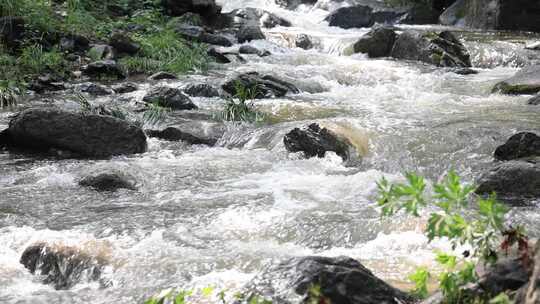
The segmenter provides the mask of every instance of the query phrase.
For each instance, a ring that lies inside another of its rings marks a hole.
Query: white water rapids
[[[480,68],[480,74],[464,76],[418,63],[368,59],[362,54],[347,56],[342,54],[349,44],[369,30],[330,28],[323,20],[328,13],[323,0],[315,8],[303,7],[290,11],[279,7],[270,0],[221,0],[225,11],[248,6],[266,9],[291,21],[293,26],[265,30],[268,40],[251,43],[273,53],[267,57],[250,56],[248,63],[217,66],[206,76],[195,75],[168,84],[176,87],[188,79],[200,79],[216,84],[232,72],[251,71],[274,74],[294,82],[302,90],[301,94],[255,102],[261,109],[275,115],[276,120],[272,125],[252,126],[231,126],[217,147],[195,146],[150,139],[148,152],[141,155],[115,157],[109,160],[66,160],[38,159],[0,152],[0,303],[139,303],[146,297],[169,287],[202,288],[210,285],[234,292],[268,263],[290,256],[317,254],[330,256],[345,255],[358,259],[382,278],[400,285],[415,266],[432,264],[433,249],[449,247],[443,240],[429,244],[421,232],[424,222],[406,217],[381,221],[374,200],[377,180],[384,176],[392,180],[400,179],[403,171],[416,171],[435,181],[453,167],[469,182],[491,163],[493,150],[518,130],[540,131],[540,108],[526,105],[527,96],[506,96],[489,93],[495,83],[514,74],[527,58],[521,52],[521,43],[494,37],[479,42],[470,37],[465,44],[472,52],[474,65]],[[111,262],[103,275],[112,285],[104,289],[97,284],[82,283],[67,291],[58,291],[42,283],[18,262],[25,247],[39,241],[80,247]],[[313,122],[330,126],[349,137],[363,154],[362,161],[347,166],[333,153],[322,159],[302,159],[286,152],[282,142],[283,135],[291,129]],[[118,168],[137,176],[140,190],[103,193],[80,187],[76,181],[89,172],[102,167]],[[533,206],[513,210],[513,220],[526,223],[533,235],[539,235],[540,211]],[[291,38],[300,32],[313,37],[315,48],[307,51],[292,47]],[[224,101],[218,98],[192,98],[200,108],[211,111],[220,109]],[[0,129],[6,126],[12,112],[0,112]],[[135,99],[143,98],[144,90],[130,94]]]

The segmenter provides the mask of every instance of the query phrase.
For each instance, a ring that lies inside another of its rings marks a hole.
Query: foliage
[[[18,16],[25,17],[25,20],[28,24],[30,30],[38,31],[42,33],[52,33],[58,26],[58,21],[54,14],[54,11],[51,0],[2,0],[0,3],[0,16]]]
[[[252,102],[247,102],[254,99],[259,93],[258,86],[248,87],[243,85],[240,81],[235,82],[235,89],[236,93],[233,97],[228,99],[223,110],[220,114],[221,119],[228,121],[233,121],[256,122],[261,121],[265,118],[263,114],[255,110]]]
[[[160,106],[159,102],[153,102],[148,104],[148,107],[144,113],[143,116],[142,123],[147,124],[154,125],[162,121],[166,118],[167,113],[170,112],[170,108]]]
[[[75,34],[90,35],[94,33],[95,29],[99,22],[89,11],[85,10],[83,5],[82,0],[67,0],[66,16],[63,25],[64,30],[70,33]]]
[[[463,292],[463,286],[470,282],[477,281],[472,259],[479,258],[482,263],[495,263],[498,257],[497,248],[500,247],[506,250],[516,244],[521,257],[524,264],[529,261],[529,250],[525,234],[522,227],[514,228],[505,226],[504,219],[508,209],[495,199],[494,195],[487,198],[472,198],[475,186],[461,183],[460,178],[454,171],[450,171],[442,182],[434,184],[432,197],[428,197],[425,192],[427,187],[424,178],[413,173],[406,173],[406,183],[391,184],[384,178],[377,183],[379,195],[377,203],[382,209],[382,216],[391,216],[402,210],[411,215],[418,217],[420,209],[431,204],[440,210],[430,214],[425,232],[430,242],[436,238],[448,238],[454,250],[459,246],[467,246],[473,252],[465,251],[462,259],[443,253],[437,254],[437,261],[444,269],[438,279],[440,287],[447,303],[482,303]],[[418,296],[427,297],[427,282],[430,276],[426,269],[421,268],[409,278],[417,285],[414,291]],[[471,212],[471,204],[474,200],[478,212]]]
[[[9,80],[0,80],[0,109],[7,107],[15,106],[17,103],[20,96],[20,89],[17,83]]]
[[[35,44],[23,48],[20,56],[17,60],[21,70],[31,74],[40,74],[46,72],[52,72],[60,74],[66,73],[67,67],[62,55],[56,48],[46,52],[41,45]]]

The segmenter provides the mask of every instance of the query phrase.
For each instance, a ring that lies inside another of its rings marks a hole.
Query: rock
[[[231,61],[226,55],[214,48],[209,48],[207,52],[207,55],[215,59],[217,63],[221,63],[223,64],[230,63]]]
[[[16,49],[21,46],[21,43],[25,36],[26,31],[25,20],[21,17],[6,16],[4,17],[0,17],[0,41],[6,46],[12,49]]]
[[[87,93],[91,95],[98,96],[110,95],[114,93],[111,89],[103,85],[101,85],[89,82],[78,84],[77,87],[81,92]]]
[[[455,26],[464,26],[465,22],[466,0],[458,0],[445,10],[439,17],[439,23],[444,25]]]
[[[527,284],[522,287],[517,293],[516,297],[514,301],[515,304],[538,304],[540,297],[540,242],[537,241],[533,259],[533,268]]]
[[[200,26],[204,26],[200,15],[195,13],[189,12],[186,13],[178,17],[174,17],[169,20],[167,24],[167,27],[171,28],[175,28],[182,25]]]
[[[540,2],[533,0],[517,0],[513,1],[505,0],[471,0],[466,2],[465,9],[463,12],[466,26],[474,28],[498,30],[531,31],[536,32],[540,32]]]
[[[525,47],[525,49],[532,50],[540,50],[540,41],[535,42],[530,44],[527,44]]]
[[[88,52],[86,55],[95,60],[110,60],[114,58],[114,51],[112,47],[108,45],[102,44],[96,44],[98,45],[93,45]]]
[[[90,282],[99,280],[104,264],[103,260],[89,255],[74,247],[51,246],[44,243],[36,243],[26,248],[22,254],[19,262],[32,273],[39,275],[43,283],[53,285],[55,289],[60,290],[68,289],[81,282]]]
[[[35,108],[23,111],[14,116],[9,124],[8,133],[13,143],[16,147],[26,148],[39,151],[46,151],[53,149],[68,151],[86,157],[105,158],[115,155],[141,153],[145,152],[147,147],[146,137],[140,128],[126,121],[108,116],[74,113],[54,108]]]
[[[104,60],[102,61],[96,61],[89,64],[83,69],[83,74],[95,78],[118,78],[122,79],[126,77],[126,76],[121,68],[115,61],[111,60]]]
[[[270,75],[261,76],[258,72],[250,72],[248,73],[244,73],[225,81],[222,85],[222,89],[226,92],[232,95],[237,94],[236,87],[237,83],[246,88],[256,88],[257,94],[253,97],[258,98],[280,97],[284,96],[288,93],[299,93],[299,90],[294,85],[277,78]]]
[[[183,38],[194,41],[215,45],[223,46],[228,47],[234,45],[229,39],[224,36],[210,33],[206,32],[203,28],[199,26],[195,26],[191,25],[182,24],[175,27],[175,32],[182,36]]]
[[[209,33],[203,33],[200,38],[200,42],[206,43],[208,44],[221,46],[228,47],[232,46],[234,44],[226,37],[221,35]]]
[[[109,39],[109,43],[117,52],[121,54],[134,55],[138,53],[140,49],[140,45],[131,39],[129,35],[123,32],[114,32]]]
[[[309,36],[305,34],[300,34],[295,37],[295,46],[301,48],[305,50],[311,49],[313,46],[313,44]]]
[[[391,52],[391,56],[398,59],[413,60],[420,61],[443,67],[471,67],[470,55],[463,45],[452,33],[445,31],[437,34],[433,32],[423,33],[412,31],[404,31],[397,39]]]
[[[373,15],[373,9],[368,6],[358,5],[360,6],[344,7],[340,8],[330,14],[325,20],[328,21],[330,26],[335,26],[340,27],[345,29],[354,28],[370,27],[374,24]]]
[[[305,156],[309,158],[314,157],[324,157],[327,151],[333,151],[345,161],[349,159],[349,155],[350,145],[347,140],[339,137],[334,133],[326,128],[321,128],[318,124],[314,123],[305,128],[304,129],[296,128],[285,135],[284,140],[285,147],[290,153],[303,152]]]
[[[496,148],[494,155],[495,159],[504,161],[517,159],[521,158],[528,157],[540,156],[540,137],[534,133],[528,132],[521,132],[512,136],[508,139],[506,143]]]
[[[309,289],[314,286],[319,286],[322,295],[326,301],[318,299],[312,303],[361,304],[397,304],[412,303],[412,298],[405,293],[389,285],[377,277],[368,269],[354,259],[346,257],[333,257],[308,256],[291,258],[276,265],[270,265],[259,274],[243,288],[248,301],[254,296],[258,296],[275,303],[291,304],[296,303],[307,303]]]
[[[235,9],[225,16],[229,19],[228,23],[229,27],[240,28],[247,25],[258,26],[266,28],[272,28],[276,26],[282,26],[286,27],[291,26],[290,22],[270,12],[255,8],[248,7],[240,9]]]
[[[476,74],[480,73],[476,70],[471,68],[456,68],[451,70],[453,73],[461,75],[468,75]]]
[[[184,132],[177,128],[173,127],[169,127],[163,130],[146,130],[147,135],[150,137],[154,137],[170,141],[184,141],[190,144],[199,145],[204,145],[213,146],[218,140],[214,138],[208,138],[198,137],[190,133]]]
[[[298,6],[302,4],[307,5],[312,5],[316,4],[318,0],[276,0],[275,2],[280,5],[289,9],[293,10],[297,8]]]
[[[178,77],[174,74],[166,72],[161,71],[161,72],[154,73],[154,74],[148,77],[148,80],[152,80],[154,81],[168,79],[178,79]]]
[[[527,104],[532,105],[540,105],[540,94],[538,94],[528,100],[527,103]]]
[[[269,51],[265,50],[260,50],[250,45],[242,45],[241,47],[240,45],[239,52],[241,54],[253,54],[263,57],[271,55],[271,54]]]
[[[483,195],[488,195],[494,192],[497,193],[497,197],[510,203],[520,203],[528,199],[540,197],[540,158],[537,157],[526,161],[522,160],[513,160],[496,164],[488,171],[481,175],[477,182],[478,186],[476,193]]]
[[[81,51],[85,51],[89,49],[90,43],[89,39],[84,36],[72,34],[71,35],[64,37],[61,38],[60,43],[60,49],[63,51],[72,52],[77,51],[77,52]]]
[[[354,52],[356,53],[360,52],[363,53],[367,53],[369,57],[373,58],[382,57],[386,57],[390,55],[393,46],[396,40],[397,36],[396,32],[393,29],[385,27],[381,27],[372,30],[358,40],[353,46]]]
[[[102,172],[84,177],[79,181],[79,185],[92,188],[98,191],[115,191],[119,189],[123,189],[136,190],[136,180],[133,176],[114,170],[110,170],[112,171]]]
[[[266,39],[265,35],[262,32],[259,26],[257,25],[244,25],[238,30],[237,35],[237,39],[239,43],[250,42],[248,41],[257,40],[262,40]]]
[[[47,75],[43,75],[34,80],[30,84],[29,89],[37,93],[41,93],[49,91],[60,91],[66,89],[66,85],[58,78],[52,75],[48,74]]]
[[[156,103],[160,106],[170,108],[174,110],[188,110],[197,109],[198,107],[192,102],[190,98],[183,94],[179,89],[161,86],[153,88],[144,96],[143,101],[147,103]]]
[[[134,83],[130,82],[123,82],[112,86],[113,91],[118,94],[121,94],[133,92],[137,90],[138,90],[138,86]]]
[[[215,2],[215,0],[161,0],[161,4],[163,7],[166,14],[173,16],[181,16],[188,12],[195,13],[207,18],[218,15],[221,11],[221,7],[218,6]]]
[[[499,92],[505,94],[535,94],[540,92],[540,65],[534,65],[532,66],[528,66],[523,68],[512,77],[495,85],[493,92]]]
[[[195,97],[216,97],[220,96],[219,91],[215,88],[208,84],[203,83],[200,83],[196,84],[191,84],[186,86],[183,90],[187,95]]]

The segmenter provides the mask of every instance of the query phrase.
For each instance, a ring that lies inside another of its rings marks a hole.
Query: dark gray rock
[[[249,45],[242,45],[241,47],[240,45],[239,52],[241,54],[250,54],[259,55],[257,56],[263,57],[271,55],[271,54],[269,51],[265,50],[261,50],[253,46]]]
[[[221,7],[216,4],[215,0],[161,0],[161,4],[163,7],[166,14],[173,16],[181,16],[189,12],[198,14],[206,18],[209,18],[218,15],[221,11]]]
[[[17,114],[9,123],[8,134],[14,146],[39,151],[46,151],[54,149],[72,152],[84,157],[106,158],[115,155],[141,153],[145,152],[147,147],[146,137],[140,128],[123,120],[108,116],[96,115],[87,115],[69,112],[54,108],[41,109],[37,108],[26,110]]]
[[[207,54],[208,56],[213,58],[217,63],[225,64],[227,63],[231,63],[231,60],[222,52],[221,52],[214,48],[209,48],[207,52]]]
[[[466,2],[465,9],[463,13],[466,26],[475,28],[499,30],[532,31],[535,32],[540,32],[540,2],[533,0],[471,0]]]
[[[257,25],[244,25],[239,28],[239,29],[237,33],[237,39],[239,43],[250,42],[248,41],[257,40],[262,40],[266,39],[265,35],[262,32],[259,26]]]
[[[153,80],[153,81],[169,79],[177,79],[178,77],[174,74],[168,72],[164,72],[162,71],[160,72],[155,73],[147,78],[149,79],[147,80]]]
[[[497,197],[509,203],[514,203],[518,204],[529,199],[540,197],[540,159],[539,157],[527,160],[513,160],[492,165],[493,167],[481,175],[477,182],[478,186],[476,193],[484,195],[488,195],[494,192],[497,193]]]
[[[389,56],[392,50],[394,44],[396,40],[397,36],[396,32],[391,28],[384,27],[380,27],[372,30],[358,40],[353,46],[354,52],[367,53],[369,57],[374,58],[381,57],[385,57]]]
[[[106,172],[102,172],[90,175],[83,178],[79,181],[79,185],[92,188],[98,191],[115,191],[119,189],[123,189],[136,190],[136,179],[132,176],[122,172],[111,170]]]
[[[127,33],[121,32],[116,32],[111,35],[109,41],[109,45],[111,45],[117,52],[121,54],[134,55],[138,53],[141,48],[139,44],[134,41]]]
[[[12,49],[16,49],[21,46],[21,43],[25,36],[26,30],[26,23],[24,18],[20,17],[8,16],[0,17],[0,41],[7,47]]]
[[[313,44],[310,37],[308,35],[304,34],[300,34],[296,36],[295,41],[295,46],[306,50],[311,49],[313,46]]]
[[[322,296],[327,300],[314,299],[318,303],[357,304],[397,304],[412,303],[412,298],[405,293],[389,285],[377,277],[360,263],[352,258],[344,257],[333,257],[309,256],[305,257],[295,257],[284,261],[276,265],[271,265],[262,271],[250,282],[243,289],[248,301],[254,296],[258,296],[276,303],[288,304],[297,303],[307,303],[309,289],[314,286],[319,286]]]
[[[420,61],[442,67],[471,67],[470,55],[464,46],[452,33],[445,31],[438,33],[431,32],[425,33],[414,31],[404,31],[397,39],[392,49],[391,56],[398,59],[413,60]]]
[[[118,94],[121,94],[133,92],[137,90],[138,90],[138,88],[137,84],[130,82],[123,82],[112,86],[113,91]]]
[[[160,106],[170,108],[174,110],[190,110],[198,108],[191,100],[188,96],[184,95],[179,89],[161,86],[152,89],[144,96],[143,101],[147,103],[156,103]]]
[[[314,157],[325,157],[326,152],[333,151],[345,161],[349,159],[349,155],[350,145],[347,140],[339,137],[331,131],[325,128],[321,128],[318,124],[314,123],[305,128],[304,129],[296,128],[285,135],[284,142],[287,151],[295,153],[296,152],[303,152],[305,156],[309,158]]]
[[[63,290],[68,289],[81,282],[90,282],[99,280],[104,266],[104,261],[95,257],[90,256],[74,247],[67,247],[53,246],[42,243],[38,243],[32,245],[25,249],[20,258],[20,263],[33,274],[39,275],[40,280],[45,284],[49,284],[58,290]]]
[[[54,91],[61,91],[66,89],[65,83],[61,81],[61,79],[52,75],[48,74],[46,75],[42,75],[37,78],[30,83],[29,89],[37,93],[40,93]]]
[[[515,134],[508,139],[506,143],[496,148],[494,155],[495,159],[504,161],[517,159],[527,157],[540,156],[540,137],[534,133],[528,132],[522,132]]]
[[[220,96],[219,92],[217,89],[210,85],[205,83],[200,83],[196,84],[191,84],[186,86],[183,90],[187,95],[195,97],[216,97]]]
[[[246,7],[247,8],[237,9],[227,14],[227,18],[229,19],[229,26],[236,28],[240,28],[247,25],[257,25],[264,28],[272,28],[276,26],[282,26],[286,27],[291,26],[290,22],[270,12],[256,8]]]
[[[93,45],[87,53],[88,57],[91,53],[94,58],[92,59],[99,60],[109,60],[114,58],[115,56],[113,48],[111,46],[103,44],[96,44],[98,45]]]
[[[453,73],[461,75],[471,75],[480,73],[476,70],[471,68],[456,68],[451,70]]]
[[[538,94],[528,100],[527,103],[527,104],[532,105],[540,105],[540,94]]]
[[[325,20],[328,21],[330,26],[335,26],[347,29],[351,28],[355,28],[370,27],[374,24],[373,13],[373,9],[368,6],[358,5],[360,6],[344,7],[340,8],[330,14]]]
[[[316,4],[318,0],[276,0],[275,2],[281,6],[285,7],[289,9],[293,9],[297,8],[300,4],[311,5]]]
[[[270,75],[265,75],[263,76],[256,72],[251,72],[247,73],[241,74],[225,81],[222,85],[222,89],[226,92],[232,95],[237,94],[236,87],[237,83],[246,88],[256,88],[257,94],[253,97],[258,98],[280,97],[284,96],[288,93],[299,93],[299,90],[292,84]]]
[[[233,44],[230,39],[222,35],[210,33],[203,33],[200,38],[200,42],[206,43],[208,44],[221,46],[228,47],[232,46]]]
[[[83,70],[83,74],[95,78],[113,78],[122,79],[126,77],[125,73],[119,65],[115,61],[111,60],[105,60],[93,62],[87,65]]]
[[[220,35],[206,32],[204,28],[200,26],[186,25],[188,24],[183,24],[175,26],[175,32],[182,36],[183,38],[194,41],[215,45],[228,47],[234,45],[227,37]]]
[[[540,65],[534,65],[532,66],[528,66],[523,68],[512,77],[495,85],[493,92],[499,92],[505,94],[535,94],[540,92]]]
[[[91,95],[98,96],[110,95],[114,93],[109,87],[89,82],[78,84],[77,87],[81,92],[87,93]]]
[[[60,43],[60,48],[62,51],[71,52],[78,52],[85,51],[89,49],[90,43],[89,39],[84,36],[80,35],[71,34],[71,35],[64,37],[61,38]]]
[[[190,144],[199,145],[204,145],[213,146],[218,140],[214,138],[208,138],[196,136],[190,133],[184,132],[177,128],[173,127],[169,127],[163,130],[146,130],[147,135],[150,137],[154,137],[170,141],[182,141],[186,142]]]

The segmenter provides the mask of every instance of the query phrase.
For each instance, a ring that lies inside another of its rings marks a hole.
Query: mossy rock
[[[492,92],[499,92],[505,94],[519,95],[522,94],[535,94],[540,92],[540,65],[535,65],[524,68],[512,77],[495,85]]]

